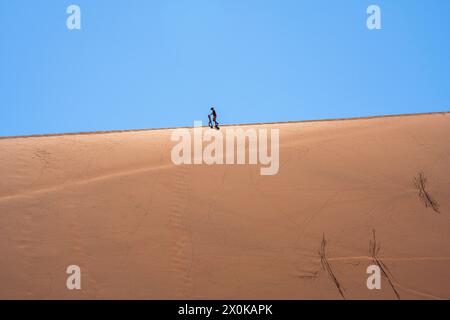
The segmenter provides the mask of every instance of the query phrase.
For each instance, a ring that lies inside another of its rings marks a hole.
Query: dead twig
[[[323,270],[326,270],[332,279],[336,286],[340,294],[345,301],[345,296],[343,292],[343,290],[338,280],[335,275],[333,270],[327,258],[326,253],[326,245],[327,243],[325,239],[325,235],[323,233],[323,237],[319,253]]]
[[[400,300],[400,296],[391,279],[390,273],[389,270],[382,260],[378,257],[378,254],[380,250],[381,246],[377,243],[376,236],[376,232],[374,228],[373,231],[373,240],[369,240],[369,251],[373,260],[374,263],[379,266],[383,276],[386,278],[397,298],[398,299]]]

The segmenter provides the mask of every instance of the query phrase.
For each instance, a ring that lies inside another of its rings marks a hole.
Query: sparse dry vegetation
[[[380,252],[381,247],[379,243],[377,243],[376,236],[376,232],[374,228],[373,233],[373,239],[369,241],[369,251],[374,263],[379,266],[383,276],[386,278],[393,291],[398,299],[400,300],[400,296],[392,281],[392,280],[389,274],[390,273],[387,267],[383,262],[378,256],[379,250]]]
[[[418,191],[419,196],[427,208],[429,207],[433,209],[435,212],[440,213],[439,209],[439,205],[437,201],[430,195],[426,189],[426,185],[427,179],[423,172],[422,172],[417,175],[419,176],[414,177],[413,181],[414,185]]]
[[[338,280],[335,275],[333,270],[327,258],[326,253],[326,246],[327,242],[326,241],[324,233],[323,236],[319,253],[323,270],[327,271],[330,276],[335,284],[339,292],[343,299],[345,299],[345,294],[344,296],[343,290]]]

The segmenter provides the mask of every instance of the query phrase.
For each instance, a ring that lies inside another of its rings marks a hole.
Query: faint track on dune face
[[[386,257],[382,257],[383,261],[391,261],[406,262],[410,261],[414,262],[421,261],[450,261],[450,257],[410,257],[400,258]],[[373,260],[373,256],[349,256],[347,257],[334,257],[328,258],[328,261],[353,261],[368,260],[372,261]]]
[[[139,174],[151,171],[164,169],[168,169],[175,166],[171,164],[162,165],[121,171],[80,180],[70,181],[64,182],[57,185],[39,189],[25,191],[17,194],[2,196],[4,197],[0,197],[0,203],[7,201],[9,201],[37,196],[48,193],[61,191],[67,188],[74,187],[97,182],[112,179],[118,178],[131,175]]]
[[[39,181],[47,170],[50,168],[51,160],[50,161],[51,155],[52,154],[44,149],[38,148],[34,153],[32,157],[39,160],[41,162],[41,166],[39,174],[35,181],[31,183],[32,185]]]
[[[336,191],[315,211],[308,217],[307,217],[305,221],[300,225],[301,229],[297,235],[297,237],[295,243],[298,243],[305,232],[312,222],[314,218],[315,218],[337,197],[340,192],[341,191]]]
[[[23,216],[23,223],[21,223],[19,232],[18,233],[19,237],[18,241],[18,247],[22,256],[21,262],[24,270],[23,274],[29,284],[26,294],[31,297],[36,296],[31,286],[33,276],[33,272],[35,265],[34,260],[33,248],[31,244],[32,238],[31,230],[33,229],[32,213],[28,210],[26,210]]]
[[[191,235],[188,226],[189,218],[186,213],[189,200],[188,168],[182,165],[173,170],[174,186],[171,198],[170,218],[170,225],[172,237],[171,256],[171,271],[175,273],[175,280],[177,281],[176,294],[181,298],[190,298],[192,295],[192,286],[193,288],[192,274],[193,252]]]
[[[447,300],[450,298],[446,298],[437,296],[424,292],[409,288],[401,285],[402,284],[396,283],[398,287],[408,292],[431,299],[440,300]]]
[[[89,269],[89,257],[85,250],[85,245],[83,244],[81,232],[83,227],[80,221],[80,217],[78,213],[73,213],[71,218],[72,223],[70,227],[70,231],[72,234],[71,238],[73,243],[73,249],[76,255],[76,259],[70,262],[77,265],[81,268],[82,275],[82,287],[84,290],[93,291],[94,299],[96,299],[99,291],[99,287],[97,283]],[[85,285],[87,282],[87,288],[83,288],[83,279],[88,279],[84,281]]]
[[[323,233],[323,237],[319,253],[323,270],[326,270],[329,275],[332,279],[338,290],[343,299],[345,300],[345,296],[342,289],[341,285],[335,275],[326,255],[326,245],[327,243],[325,239],[325,235]]]

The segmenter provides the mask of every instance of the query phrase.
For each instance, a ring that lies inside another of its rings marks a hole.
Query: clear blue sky
[[[0,0],[0,136],[15,135],[180,126],[192,125],[194,120],[205,120],[211,104],[217,105],[220,123],[241,123],[314,119],[439,111],[450,110],[450,1],[446,0],[328,0],[278,0],[176,0],[71,0],[10,1]],[[378,4],[382,11],[382,30],[369,31],[366,26],[368,4]],[[80,5],[82,29],[70,31],[66,27],[66,7],[71,4]]]

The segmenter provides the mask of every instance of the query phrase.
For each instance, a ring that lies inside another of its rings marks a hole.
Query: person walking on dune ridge
[[[214,123],[214,127],[217,129],[219,129],[219,123],[217,121],[217,114],[215,110],[214,106],[210,108],[211,112],[208,116],[209,120],[209,127],[212,128],[213,128],[213,125],[212,120]]]

